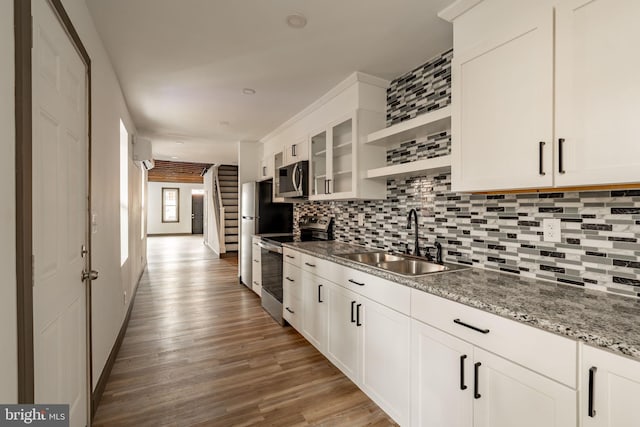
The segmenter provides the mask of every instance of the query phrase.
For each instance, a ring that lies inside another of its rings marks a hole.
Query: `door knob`
[[[89,280],[97,280],[99,276],[99,272],[94,270],[86,271],[85,269],[82,274],[82,280],[83,282]]]

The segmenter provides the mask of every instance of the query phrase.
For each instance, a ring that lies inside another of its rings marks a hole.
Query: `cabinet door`
[[[251,288],[257,295],[261,296],[262,283],[261,260],[261,250],[254,238],[252,246],[252,281]]]
[[[637,408],[637,398],[640,394],[640,362],[583,345],[583,358],[581,374],[582,378],[582,386],[580,415],[583,427],[637,427],[639,423]]]
[[[358,296],[354,293],[343,288],[337,285],[331,284],[329,287],[328,326],[327,355],[334,365],[338,367],[343,373],[353,381],[357,383],[359,379],[358,374],[358,370],[360,342],[360,330],[357,326],[357,316],[362,314],[362,307],[358,301]]]
[[[330,194],[334,194],[338,198],[345,197],[340,193],[351,194],[354,190],[354,177],[357,172],[354,167],[355,161],[355,155],[354,150],[356,138],[356,116],[352,115],[331,125],[329,135],[328,160],[329,164],[328,171],[328,186]]]
[[[476,347],[474,351],[474,365],[473,370],[477,372],[470,387],[474,388],[474,426],[479,427],[575,427],[577,423],[576,405],[577,401],[577,392],[543,376]]]
[[[637,75],[640,65],[640,51],[637,44],[640,39],[640,27],[637,20],[640,15],[640,2],[632,0],[562,0],[557,7],[556,40],[556,90],[557,114],[556,118],[558,150],[562,150],[562,164],[557,165],[556,186],[640,182],[640,144],[637,139],[640,134],[640,121],[637,116],[640,109],[640,80]]]
[[[416,320],[412,320],[411,327],[412,342],[411,353],[411,425],[425,427],[471,427],[473,420],[473,346],[467,343]]]
[[[401,425],[407,425],[409,420],[410,362],[410,318],[380,304],[361,297],[360,324],[362,338],[361,385],[364,391],[388,414]]]
[[[327,144],[327,131],[325,130],[314,132],[310,138],[310,152],[311,158],[310,165],[311,187],[310,192],[311,196],[324,195],[329,193],[327,174],[327,159],[328,155]]]
[[[486,40],[455,55],[452,65],[452,94],[453,98],[452,133],[452,190],[457,191],[476,191],[544,187],[553,185],[552,161],[553,87],[553,8],[542,5],[537,7],[535,2],[521,5],[524,9],[515,16],[503,18],[505,31],[493,34],[492,40]],[[492,14],[486,23],[489,27],[494,25],[496,17]]]
[[[303,334],[320,352],[325,352],[327,332],[327,309],[328,305],[327,296],[328,290],[324,280],[306,271],[302,271],[303,305]]]

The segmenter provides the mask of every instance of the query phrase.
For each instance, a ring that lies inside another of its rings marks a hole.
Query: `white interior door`
[[[86,317],[85,285],[81,277],[86,263],[81,250],[87,243],[88,149],[86,93],[86,68],[48,1],[37,0],[32,2],[34,34],[32,55],[33,65],[33,199],[34,302],[35,403],[61,403],[70,405],[70,426],[85,426],[87,421]]]

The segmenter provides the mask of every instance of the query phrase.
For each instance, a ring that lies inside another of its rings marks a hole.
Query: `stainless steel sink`
[[[415,258],[414,257],[388,253],[380,251],[380,252],[355,253],[345,254],[336,254],[336,256],[383,270],[397,274],[407,276],[417,276],[429,274],[459,270],[469,268],[466,266],[448,263],[440,264],[423,259]]]
[[[406,258],[385,252],[367,252],[365,253],[358,253],[338,254],[337,256],[353,261],[369,265],[373,265],[381,263],[401,261]]]
[[[395,273],[403,275],[419,275],[432,273],[445,271],[449,270],[447,266],[426,261],[406,259],[401,261],[387,262],[377,264],[377,267]]]

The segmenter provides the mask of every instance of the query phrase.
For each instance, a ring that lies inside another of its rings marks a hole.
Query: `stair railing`
[[[218,235],[220,251],[220,254],[226,253],[225,238],[225,208],[223,204],[219,176],[219,165],[215,165],[215,170],[213,175],[214,179],[214,201],[216,216],[218,227]]]

